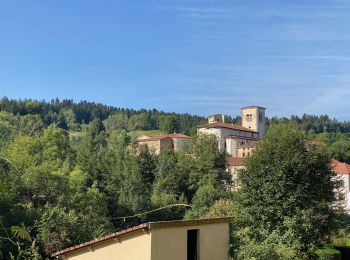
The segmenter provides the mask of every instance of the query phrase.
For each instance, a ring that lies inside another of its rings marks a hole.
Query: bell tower
[[[261,139],[264,137],[265,133],[266,118],[265,115],[265,109],[264,107],[254,106],[247,106],[249,107],[245,107],[241,108],[242,124],[243,127],[248,128],[254,131],[259,132],[259,139]]]

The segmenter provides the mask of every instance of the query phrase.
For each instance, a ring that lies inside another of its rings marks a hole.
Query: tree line
[[[10,254],[23,257],[17,259],[40,259],[60,249],[104,235],[145,221],[191,218],[198,218],[208,211],[218,198],[230,198],[231,193],[226,190],[224,185],[230,183],[230,177],[226,171],[226,155],[218,151],[215,136],[199,136],[194,143],[193,153],[175,153],[171,150],[164,150],[158,155],[151,153],[146,146],[137,152],[127,132],[114,130],[106,131],[102,122],[96,119],[85,125],[79,138],[70,137],[68,131],[53,125],[46,127],[42,124],[28,124],[33,115],[15,116],[1,112],[1,138],[0,160],[0,251],[5,259],[10,258]],[[15,237],[11,239],[12,226],[17,230],[25,230],[31,238],[31,242]],[[174,204],[192,205],[190,207],[178,206],[164,209],[136,217],[128,217]]]
[[[270,123],[268,132],[263,144],[247,161],[247,168],[240,173],[240,191],[232,192],[227,189],[231,184],[231,177],[226,170],[226,153],[218,150],[216,137],[209,135],[194,136],[192,152],[175,152],[163,149],[159,155],[152,154],[145,145],[140,151],[136,148],[128,128],[131,118],[143,113],[132,115],[121,128],[113,122],[123,122],[123,116],[117,111],[104,118],[95,117],[89,122],[82,122],[73,127],[63,128],[56,122],[47,123],[40,110],[32,113],[0,111],[0,257],[6,259],[43,259],[51,253],[63,248],[82,242],[143,222],[152,221],[227,216],[234,216],[231,237],[232,250],[231,255],[236,259],[254,258],[259,259],[306,259],[315,256],[315,249],[332,242],[349,239],[349,223],[340,210],[329,207],[335,199],[333,192],[334,184],[330,181],[332,174],[329,164],[337,145],[349,139],[347,132],[333,132],[311,133],[300,130],[300,126],[287,122]],[[306,150],[304,142],[311,137],[329,144],[310,151]],[[170,116],[167,126],[172,127],[177,124],[172,115],[163,115]],[[343,156],[348,151],[345,145]],[[71,123],[78,124],[75,118]],[[179,204],[189,206],[175,206]]]
[[[151,130],[160,129],[165,132],[179,132],[191,134],[194,126],[198,125],[206,121],[204,117],[195,115],[171,113],[161,111],[154,109],[150,110],[142,109],[137,110],[133,109],[112,107],[98,103],[83,101],[76,103],[72,100],[65,99],[65,100],[54,99],[48,102],[28,99],[22,100],[9,99],[5,97],[0,99],[0,111],[7,112],[13,115],[26,116],[36,116],[45,126],[54,125],[60,128],[72,131],[80,131],[83,124],[87,124],[96,119],[102,121],[106,120],[106,128],[130,131],[141,130]]]

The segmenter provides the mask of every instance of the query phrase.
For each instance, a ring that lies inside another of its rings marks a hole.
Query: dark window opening
[[[187,233],[187,260],[199,260],[198,253],[198,230],[196,229],[194,230],[188,230]]]

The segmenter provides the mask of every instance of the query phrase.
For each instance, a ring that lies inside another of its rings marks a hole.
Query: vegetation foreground
[[[123,119],[123,111],[113,111],[102,120],[98,116],[78,122],[72,106],[64,106],[48,120],[51,108],[48,104],[46,112],[32,104],[30,113],[10,111],[9,104],[16,108],[16,102],[5,103],[2,99],[0,117],[0,257],[6,259],[46,259],[49,254],[65,247],[98,237],[132,225],[147,221],[224,216],[233,216],[231,238],[232,246],[231,254],[234,259],[310,259],[322,254],[321,248],[333,244],[345,244],[348,240],[350,223],[341,210],[331,206],[335,200],[333,192],[335,183],[331,181],[333,174],[330,168],[330,160],[335,157],[349,160],[347,124],[340,124],[331,131],[312,130],[300,131],[301,126],[292,123],[277,125],[278,119],[270,120],[270,128],[261,146],[247,161],[247,168],[240,173],[239,191],[231,192],[227,188],[231,183],[231,177],[226,171],[226,155],[218,150],[215,136],[194,136],[193,148],[191,153],[162,150],[158,156],[151,153],[145,145],[138,153],[133,145],[134,136],[127,131],[152,130],[152,127],[141,127],[144,115],[132,120],[128,116]],[[172,132],[180,129],[193,134],[192,127],[203,119],[199,117],[183,116],[188,119],[185,125],[181,120],[181,116],[154,112],[154,124],[164,132]],[[305,139],[311,136],[328,144],[308,151],[305,146]],[[124,218],[174,204],[187,204],[191,207],[172,207],[135,217]],[[62,116],[61,125],[57,122],[60,112]],[[135,112],[131,117],[147,112]],[[23,103],[28,110],[29,104]]]

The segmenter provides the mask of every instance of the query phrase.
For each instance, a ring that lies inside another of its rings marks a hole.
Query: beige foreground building
[[[209,219],[156,222],[147,223],[103,237],[93,240],[57,252],[51,255],[57,259],[88,260],[107,260],[111,259],[120,260],[229,260],[229,223],[233,218],[215,218]]]

